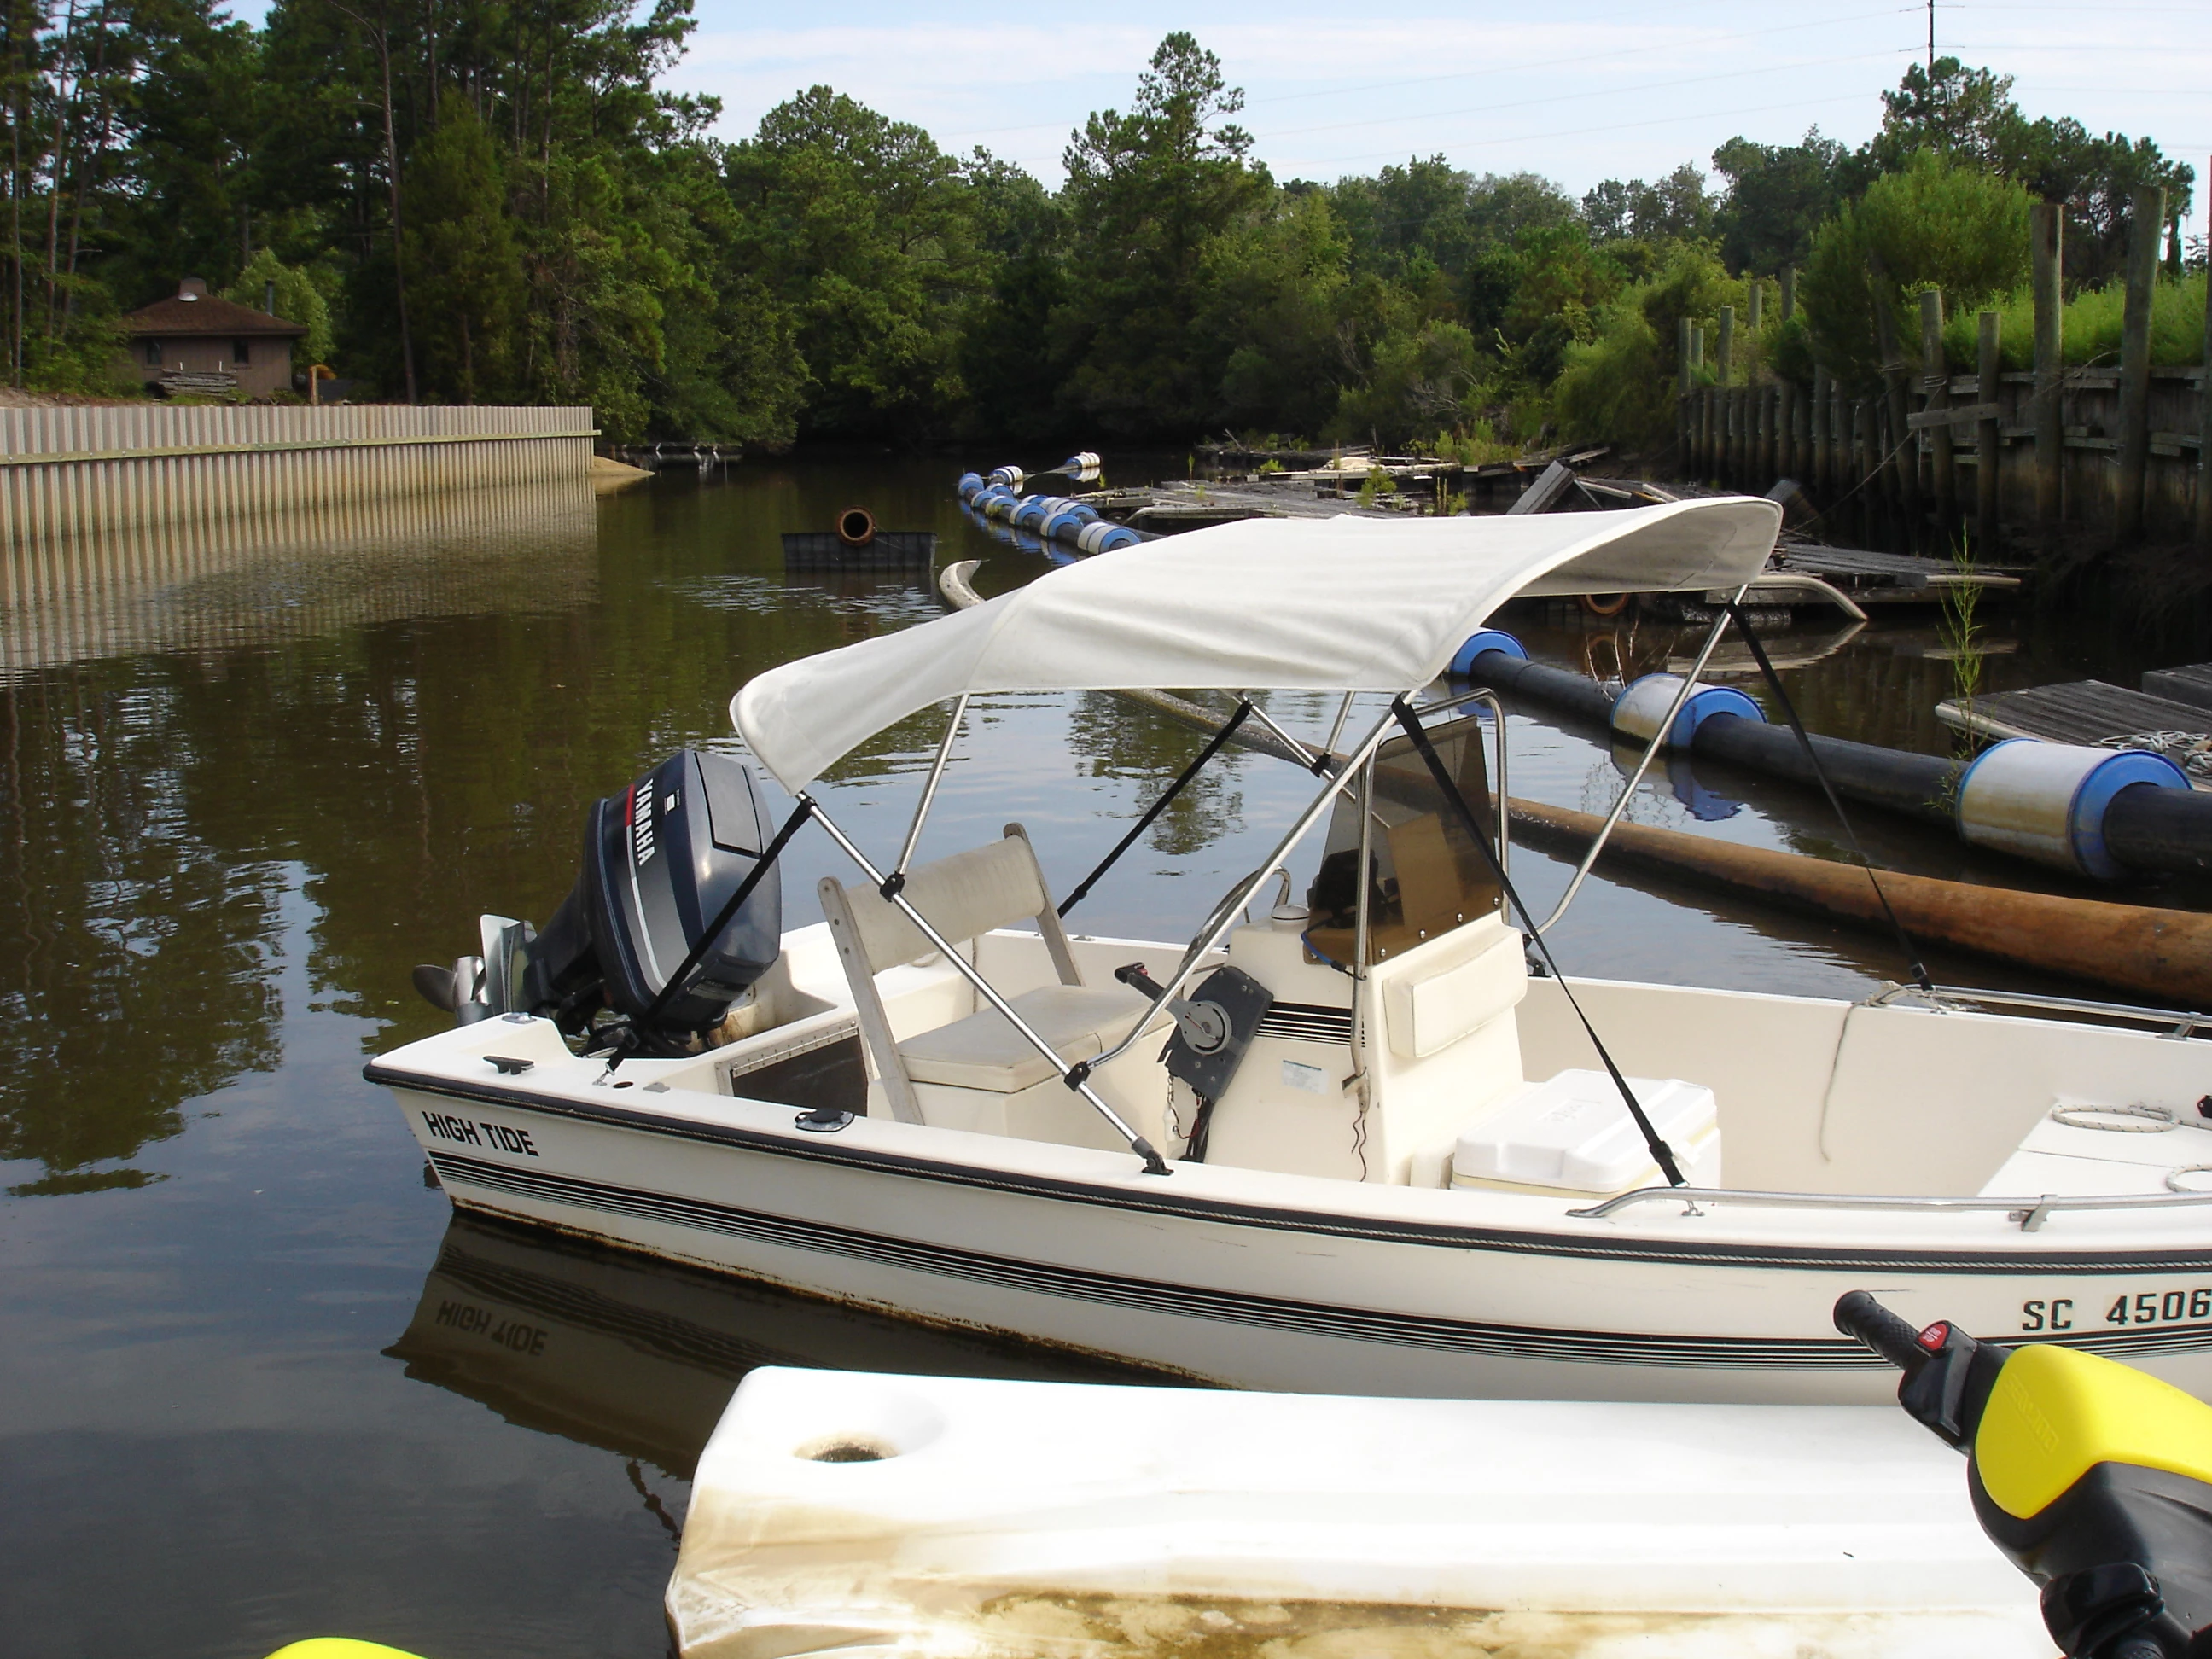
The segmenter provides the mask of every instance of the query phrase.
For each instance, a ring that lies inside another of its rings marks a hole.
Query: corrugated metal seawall
[[[594,434],[589,406],[517,407],[178,407],[149,404],[144,406],[0,408],[0,544],[9,547],[130,526],[172,522],[211,523],[258,513],[500,486],[570,483],[588,478]]]

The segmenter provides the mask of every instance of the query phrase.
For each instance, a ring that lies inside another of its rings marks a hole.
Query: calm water
[[[692,1460],[737,1377],[768,1362],[1070,1376],[1067,1363],[453,1219],[393,1109],[358,1076],[363,1058],[443,1023],[407,988],[409,967],[471,950],[479,908],[544,919],[571,883],[582,809],[683,744],[727,744],[726,699],[759,668],[937,613],[923,580],[786,576],[776,538],[862,501],[888,526],[938,528],[944,558],[981,557],[987,592],[1026,581],[1043,562],[988,539],[951,504],[954,461],[749,463],[720,483],[673,477],[604,501],[484,499],[83,547],[7,569],[0,695],[0,1652],[256,1656],[307,1633],[355,1633],[434,1656],[654,1655]],[[1197,738],[1101,696],[994,699],[977,707],[923,854],[978,842],[1020,817],[1065,891],[1196,747]],[[1594,881],[1555,938],[1569,970],[1853,995],[1900,968],[1876,938],[1668,886]],[[1259,863],[1306,780],[1280,762],[1232,753],[1085,903],[1085,931],[1181,938],[1229,880]],[[1929,711],[1954,680],[1929,618],[1875,627],[1790,675],[1816,728],[1925,749],[1946,742]],[[1705,769],[1648,787],[1635,816],[1739,841],[1832,853],[1834,826],[1798,792]],[[2210,655],[2196,642],[2069,620],[2038,628],[1992,617],[1991,689]],[[824,799],[872,845],[895,848],[938,728],[918,718],[841,766]],[[1514,793],[1602,811],[1620,776],[1601,741],[1517,712],[1510,721]],[[1543,653],[1603,669],[1651,667],[1694,647],[1670,629],[1588,629],[1556,612],[1516,622]],[[1930,874],[2008,879],[1948,839],[1869,817],[1862,831],[1878,860]],[[812,834],[793,846],[785,882],[794,923],[836,853]],[[1549,908],[1565,869],[1524,848],[1514,865],[1532,902]],[[1934,961],[1940,977],[2025,983],[1973,963]],[[1326,728],[1316,701],[1285,698],[1277,717]],[[1777,647],[1811,657],[1837,642],[1809,629]]]

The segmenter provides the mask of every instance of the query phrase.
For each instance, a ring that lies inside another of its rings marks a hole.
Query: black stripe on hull
[[[1841,1339],[1753,1339],[1622,1333],[1505,1325],[1356,1309],[1166,1283],[1000,1256],[737,1207],[434,1152],[429,1157],[441,1180],[499,1193],[1008,1289],[1215,1322],[1441,1352],[1543,1362],[1731,1370],[1857,1371],[1886,1370],[1887,1365],[1856,1341]],[[2174,1353],[2212,1348],[2212,1325],[2148,1333],[2116,1332],[2069,1339],[2069,1346],[2106,1353]]]
[[[704,1143],[969,1188],[1277,1231],[1536,1256],[1863,1273],[1999,1274],[2212,1273],[2212,1236],[2197,1249],[2088,1252],[2044,1248],[2003,1252],[1897,1249],[1872,1253],[1815,1246],[1760,1245],[1609,1237],[1597,1231],[1570,1235],[1417,1222],[1370,1220],[1320,1211],[1281,1209],[1228,1200],[1182,1197],[1168,1179],[1149,1178],[1143,1186],[1102,1184],[1033,1176],[853,1146],[830,1135],[784,1134],[684,1119],[623,1107],[403,1071],[374,1061],[363,1068],[365,1079],[384,1086],[635,1131],[666,1139]]]

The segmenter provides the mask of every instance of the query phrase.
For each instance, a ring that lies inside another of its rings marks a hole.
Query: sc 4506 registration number
[[[2153,1326],[2212,1319],[2212,1285],[2191,1288],[2124,1293],[2112,1298],[2098,1316],[2095,1302],[2084,1307],[2073,1299],[2062,1297],[2031,1300],[2022,1303],[2020,1330],[2024,1333],[2060,1332],[2094,1327]]]

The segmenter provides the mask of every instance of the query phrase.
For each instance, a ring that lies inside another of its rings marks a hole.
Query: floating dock
[[[1775,568],[1814,576],[1848,593],[1860,605],[1938,604],[1949,592],[1978,587],[1984,597],[2010,596],[2021,590],[2025,567],[1962,566],[1951,561],[1865,550],[1840,548],[1785,537],[1774,558]]]
[[[2180,765],[2196,790],[2212,791],[2212,707],[2092,679],[1943,702],[1936,706],[1937,718],[1952,728],[1985,742],[2024,738],[2054,743],[2148,750],[2163,754]],[[2203,689],[2202,695],[2212,699],[2212,664],[2146,673],[2146,688]]]

